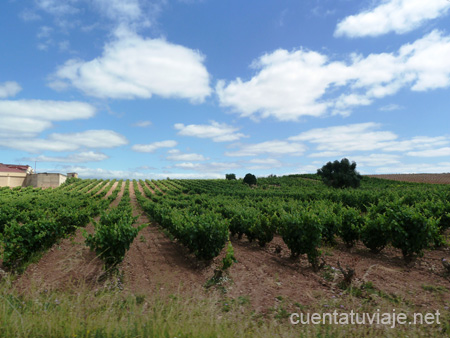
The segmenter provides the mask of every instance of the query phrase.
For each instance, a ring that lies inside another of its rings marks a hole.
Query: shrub
[[[357,188],[360,184],[361,176],[356,170],[356,163],[354,162],[350,163],[348,159],[344,158],[340,162],[336,160],[333,162],[329,162],[320,169],[318,169],[317,173],[322,179],[325,184],[332,187],[337,188],[344,188],[348,187]]]
[[[124,258],[126,253],[137,234],[145,225],[135,228],[133,225],[137,218],[126,213],[122,213],[116,209],[113,209],[109,214],[105,214],[101,217],[100,222],[93,222],[95,230],[95,234],[89,234],[83,229],[83,235],[85,238],[86,245],[104,260],[106,268],[112,267],[121,262]]]
[[[386,210],[386,206],[383,202],[377,205],[373,205],[368,208],[368,213],[365,219],[365,223],[361,230],[361,239],[365,246],[375,253],[379,253],[389,243],[390,237],[390,233],[389,222],[388,222],[385,214]]]
[[[342,208],[342,222],[339,230],[339,234],[342,239],[348,248],[353,247],[355,243],[359,240],[361,230],[364,224],[364,217],[360,213],[360,211],[352,207]]]
[[[413,207],[397,204],[389,207],[387,211],[387,217],[390,225],[392,246],[401,250],[404,258],[407,263],[411,262],[413,260],[418,256],[423,256],[423,251],[434,239],[438,231],[437,220],[433,218],[428,218]]]
[[[312,212],[307,210],[304,210],[299,213],[288,214],[288,213],[282,215],[281,219],[280,232],[283,240],[291,251],[291,255],[295,257],[301,254],[307,254],[308,260],[316,271],[318,267],[318,261],[320,254],[318,248],[320,244],[321,240],[322,225],[318,216]]]

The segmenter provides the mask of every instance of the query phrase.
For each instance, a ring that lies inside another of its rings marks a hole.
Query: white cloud
[[[68,121],[78,119],[86,119],[94,116],[96,111],[95,107],[89,104],[80,102],[49,101],[35,100],[0,100],[0,117],[2,122],[0,125],[0,138],[22,138],[33,137],[47,129],[52,128],[52,121]]]
[[[237,111],[243,116],[254,117],[259,114],[263,118],[271,116],[283,121],[296,120],[301,116],[319,116],[324,114],[328,108],[330,104],[319,100],[325,94],[328,87],[334,83],[340,83],[349,77],[346,65],[338,62],[329,63],[327,57],[316,52],[300,50],[291,53],[285,50],[278,50],[270,54],[264,55],[253,63],[254,69],[259,69],[259,73],[246,83],[239,78],[227,84],[223,81],[218,82],[216,89],[221,105],[231,107]]]
[[[335,158],[340,157],[344,154],[342,152],[338,151],[322,151],[324,152],[320,152],[309,154],[308,157],[315,158]]]
[[[404,109],[404,107],[397,104],[389,104],[384,106],[379,109],[381,111],[392,111]]]
[[[37,139],[29,138],[17,139],[11,138],[9,139],[0,139],[0,146],[7,148],[25,151],[31,153],[38,153],[42,151],[53,151],[57,152],[68,151],[73,151],[78,150],[79,146],[75,144],[65,142],[61,142],[47,139]]]
[[[425,163],[399,164],[393,167],[392,166],[384,167],[380,167],[376,169],[376,173],[383,174],[397,174],[420,173],[446,173],[450,172],[450,162],[441,162],[439,163]]]
[[[36,4],[38,8],[50,14],[59,16],[78,13],[76,12],[80,11],[73,5],[78,1],[76,0],[35,0]]]
[[[348,156],[348,160],[356,162],[359,167],[376,167],[389,165],[394,166],[400,163],[400,156],[391,154],[369,154],[371,155],[359,156]]]
[[[60,134],[56,133],[52,134],[49,137],[50,140],[69,144],[71,143],[76,145],[80,147],[97,148],[112,148],[124,145],[128,143],[127,139],[122,135],[114,131],[110,130],[89,130],[84,132]]]
[[[83,166],[65,166],[58,168],[49,168],[41,171],[52,172],[77,172],[81,178],[92,178],[115,179],[113,178],[121,179],[165,179],[169,177],[173,179],[199,179],[212,178],[210,179],[224,178],[223,174],[220,174],[216,172],[185,173],[160,172],[152,173],[145,173],[128,170],[110,170],[102,168],[90,168]]]
[[[431,137],[425,136],[417,136],[411,138],[411,139],[393,142],[388,143],[384,146],[384,150],[388,151],[392,151],[405,152],[415,150],[429,150],[434,148],[443,146],[449,144],[450,142],[449,138],[444,136]]]
[[[207,173],[223,172],[231,170],[240,168],[241,166],[240,164],[231,162],[218,162],[200,163],[185,162],[181,163],[178,163],[173,166],[175,168],[190,170]]]
[[[12,97],[19,93],[22,89],[20,85],[18,83],[11,81],[7,81],[9,82],[0,83],[0,99],[6,98],[8,97]]]
[[[376,131],[381,125],[371,122],[367,123],[355,124],[313,129],[289,138],[292,141],[307,141],[311,143],[317,144],[317,150],[325,152],[338,152],[338,153],[354,151],[368,151],[382,148],[388,143],[397,139],[397,135],[388,131]],[[316,155],[314,157],[320,157]]]
[[[152,122],[150,121],[141,121],[134,123],[133,126],[138,127],[143,127],[141,128],[147,127],[152,125]]]
[[[175,149],[168,151],[168,155],[169,154],[166,158],[167,160],[172,161],[204,161],[208,159],[203,156],[204,155],[193,153],[183,153],[176,149]]]
[[[93,2],[99,9],[101,13],[112,19],[120,22],[123,21],[131,21],[140,19],[143,15],[139,0],[94,0]]]
[[[37,157],[31,158],[26,158],[25,160],[33,162],[35,161],[40,162],[46,162],[69,163],[78,163],[93,162],[97,162],[105,160],[110,157],[105,154],[100,152],[86,151],[88,152],[83,152],[72,154],[67,155],[69,156],[59,156],[55,157],[42,155]]]
[[[8,148],[20,150],[35,153],[43,151],[53,151],[57,152],[68,151],[74,151],[80,148],[109,148],[116,147],[127,144],[128,142],[125,137],[111,130],[90,130],[83,132],[66,134],[56,133],[50,134],[47,139],[29,138],[15,138],[13,137],[4,139],[0,138],[0,146]]]
[[[11,100],[2,100],[0,103],[0,116],[26,117],[49,121],[67,121],[75,119],[83,119],[93,117],[96,110],[94,106],[86,103],[73,101],[72,102],[60,101],[28,100],[19,100],[15,101]]]
[[[330,61],[326,55],[311,51],[299,50],[291,52],[281,49],[261,57],[252,64],[259,72],[248,81],[244,81],[239,78],[229,83],[220,80],[217,84],[216,89],[221,105],[231,108],[242,116],[254,118],[261,118],[273,117],[282,121],[295,121],[304,116],[322,116],[328,113],[348,115],[354,107],[371,104],[374,100],[395,94],[401,89],[408,88],[414,91],[422,91],[450,87],[450,38],[436,30],[410,44],[405,44],[395,53],[370,54],[366,57],[359,55],[352,55],[350,62]]]
[[[362,12],[358,14],[347,17],[338,23],[335,32],[335,36],[347,36],[352,38],[370,36],[377,36],[392,32],[402,34],[410,31],[420,26],[427,21],[447,14],[450,7],[450,2],[447,0],[382,0],[378,6]]]
[[[252,159],[247,163],[250,165],[246,165],[246,169],[251,170],[268,170],[277,168],[286,167],[287,165],[282,163],[280,160],[271,158],[267,158],[263,159]]]
[[[0,114],[1,118],[0,131],[0,138],[15,137],[32,137],[43,131],[52,127],[52,123],[47,120],[42,120],[25,117],[16,117],[7,115],[3,116]]]
[[[423,157],[446,157],[450,156],[450,147],[441,147],[443,148],[429,149],[425,150],[408,152],[407,154],[408,156]]]
[[[196,102],[202,102],[211,92],[209,85],[209,75],[203,64],[205,58],[200,52],[178,45],[172,44],[162,39],[145,39],[125,29],[116,31],[116,39],[104,47],[103,55],[90,61],[69,60],[54,73],[50,86],[55,89],[62,89],[72,86],[82,91],[87,95],[103,98],[130,99],[139,98],[151,98],[154,94],[166,98],[184,98]]]
[[[450,144],[450,138],[446,136],[438,136],[434,137],[422,136],[418,136],[407,139],[399,140],[399,136],[390,131],[383,131],[377,130],[382,126],[378,123],[368,122],[369,123],[354,124],[313,129],[289,138],[289,140],[294,141],[310,142],[316,145],[317,152],[310,154],[309,157],[323,157],[334,158],[357,152],[380,150],[386,152],[394,152],[407,153],[411,156],[423,156],[427,153],[432,154],[445,153],[445,148],[439,148]],[[365,162],[367,166],[373,166],[381,157],[386,156],[385,160],[390,161],[398,161],[397,155],[375,155],[371,154],[359,158],[361,162]]]
[[[240,129],[228,125],[224,123],[219,123],[212,120],[209,125],[186,125],[179,123],[174,125],[175,129],[179,130],[178,135],[187,136],[192,136],[202,138],[209,138],[216,142],[227,142],[239,140],[241,138],[246,137],[246,135],[236,132]]]
[[[306,148],[303,144],[284,141],[275,140],[254,144],[247,144],[241,145],[239,150],[225,153],[226,156],[235,157],[246,157],[262,155],[266,154],[274,156],[288,155],[293,156],[300,156],[305,152]]]
[[[165,140],[167,141],[162,141],[156,142],[149,144],[137,144],[132,146],[132,150],[139,152],[152,153],[159,149],[164,148],[171,148],[176,147],[178,143],[176,141],[172,140]]]

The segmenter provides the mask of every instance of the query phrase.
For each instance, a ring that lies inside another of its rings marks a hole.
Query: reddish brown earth
[[[371,282],[374,288],[381,291],[383,296],[372,295],[370,301],[374,304],[389,299],[394,302],[409,304],[420,310],[443,309],[450,306],[450,279],[445,274],[440,260],[443,256],[450,260],[450,248],[428,251],[411,267],[406,266],[399,250],[388,248],[378,255],[370,253],[361,243],[349,250],[339,242],[335,246],[322,248],[322,256],[326,262],[326,268],[314,273],[304,256],[293,260],[281,238],[277,237],[263,249],[256,243],[250,243],[245,239],[231,239],[237,261],[229,270],[220,284],[207,289],[203,286],[214,275],[214,269],[220,266],[225,250],[211,262],[207,263],[199,261],[183,247],[169,238],[157,224],[150,222],[137,204],[134,190],[131,184],[130,195],[135,215],[139,217],[137,225],[150,223],[135,239],[120,267],[123,274],[123,291],[137,294],[172,293],[180,292],[187,294],[201,290],[208,292],[222,292],[225,299],[246,299],[256,312],[267,312],[284,304],[293,310],[293,304],[328,306],[324,302],[342,302],[347,307],[351,297],[338,286],[343,277],[336,269],[338,262],[355,270],[354,286],[359,287],[364,283]],[[47,252],[37,264],[30,265],[25,273],[15,281],[19,289],[26,290],[34,284],[38,289],[74,289],[85,282],[95,289],[104,286],[99,278],[102,274],[102,264],[84,244],[84,239],[78,231],[73,239],[66,239]],[[351,306],[361,306],[365,300],[361,298],[360,304]],[[119,196],[113,204],[118,205]]]
[[[366,175],[372,177],[399,181],[410,182],[420,183],[443,184],[450,184],[450,173],[444,173],[440,174],[394,174],[372,175]]]
[[[26,270],[15,282],[19,291],[24,292],[38,290],[38,291],[54,289],[68,289],[77,288],[84,284],[96,287],[103,274],[103,266],[102,262],[84,243],[84,238],[79,228],[72,237],[63,239],[60,243],[56,244],[48,251],[43,256],[38,262],[28,266]],[[110,207],[115,207],[119,202],[123,194],[124,184],[116,199],[111,203]],[[85,227],[88,233],[93,233],[94,230],[92,222]],[[110,191],[105,198],[111,194],[113,189],[117,186],[117,181]],[[93,220],[99,221],[100,215]]]

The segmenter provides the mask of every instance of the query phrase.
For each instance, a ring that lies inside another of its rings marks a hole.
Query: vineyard
[[[343,307],[349,297],[357,297],[359,305],[372,302],[377,297],[397,306],[407,304],[413,309],[440,309],[448,315],[450,270],[449,260],[450,190],[448,185],[400,182],[364,177],[360,189],[336,189],[327,187],[314,175],[295,175],[291,176],[259,178],[256,186],[243,185],[242,180],[120,180],[72,179],[56,189],[0,188],[0,209],[1,273],[22,294],[31,288],[63,290],[70,290],[84,283],[97,290],[114,276],[114,288],[135,294],[172,293],[181,288],[185,292],[218,292],[226,310],[230,303],[249,307],[253,311],[285,320],[287,312],[317,306],[325,296],[335,306]],[[427,287],[440,291],[431,295]]]

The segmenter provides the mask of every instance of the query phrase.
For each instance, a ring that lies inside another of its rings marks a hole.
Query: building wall
[[[18,173],[4,172],[0,172],[0,187],[5,186],[13,187],[22,186],[26,186],[26,182],[27,174],[25,173]]]
[[[67,177],[64,175],[56,173],[41,173],[37,174],[32,174],[28,175],[26,183],[27,186],[39,187],[46,188],[50,188],[48,187],[54,188],[58,187],[63,183],[66,181]]]

